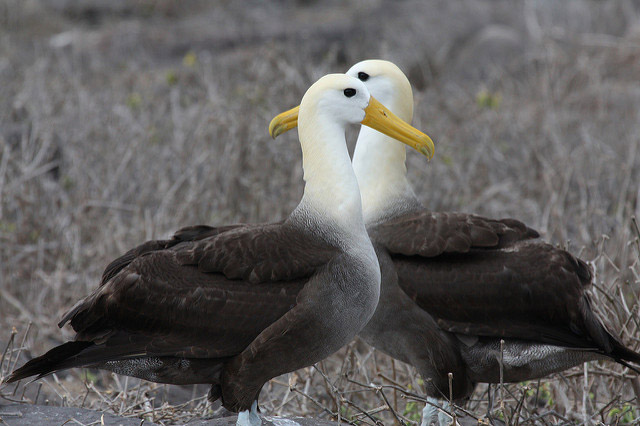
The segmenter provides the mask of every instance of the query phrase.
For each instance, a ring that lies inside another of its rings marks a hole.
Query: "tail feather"
[[[36,375],[38,379],[56,371],[72,367],[68,361],[93,344],[92,342],[80,341],[72,341],[56,347],[41,356],[31,360],[21,367],[13,372],[5,381],[5,383],[11,383],[29,377]]]
[[[615,340],[613,344],[614,346],[613,351],[611,355],[615,361],[629,368],[640,375],[640,357],[640,353],[634,351],[628,348],[621,343]],[[630,365],[629,363],[637,364],[635,365]]]

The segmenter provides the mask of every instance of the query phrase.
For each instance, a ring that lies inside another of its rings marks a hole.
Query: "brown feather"
[[[526,347],[543,358],[506,369],[505,380],[527,380],[570,367],[587,359],[605,356],[626,365],[626,361],[639,363],[640,355],[628,349],[606,329],[591,308],[587,291],[592,281],[592,271],[586,263],[567,252],[535,239],[540,235],[536,231],[513,219],[494,220],[460,213],[435,213],[415,210],[369,227],[368,231],[377,251],[382,271],[381,297],[375,315],[360,335],[367,341],[395,357],[413,364],[426,379],[428,393],[436,398],[448,394],[447,372],[454,372],[454,399],[469,396],[475,380],[491,382],[499,377],[495,355],[501,338],[517,351]],[[566,355],[545,355],[544,345],[578,349]]]
[[[499,220],[492,220],[477,216],[460,213],[436,213],[425,211],[398,216],[369,229],[370,235],[375,242],[383,246],[392,253],[410,256],[434,257],[446,253],[466,253],[472,248],[499,248],[517,241],[536,238],[540,236],[536,231],[513,219]]]
[[[265,381],[276,375],[308,365],[338,349],[350,337],[339,335],[342,330],[355,335],[350,326],[340,325],[345,310],[341,303],[356,307],[357,303],[342,292],[342,278],[349,275],[348,270],[360,268],[357,259],[346,256],[342,250],[293,224],[279,223],[262,225],[238,225],[216,228],[201,226],[181,229],[172,239],[144,243],[112,262],[105,270],[101,285],[91,294],[74,306],[62,319],[60,326],[70,321],[79,344],[68,351],[56,348],[16,371],[10,380],[36,374],[45,375],[57,370],[77,366],[90,365],[153,380],[174,383],[206,380],[215,386],[210,395],[223,395],[225,406],[234,410],[248,409]],[[332,299],[344,297],[344,302],[337,303]]]

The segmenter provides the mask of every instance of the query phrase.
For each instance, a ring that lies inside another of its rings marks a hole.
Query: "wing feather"
[[[156,240],[148,241],[130,250],[110,263],[104,270],[101,281],[101,285],[105,284],[135,259],[147,253],[171,248],[180,243],[197,241],[223,233],[246,225],[241,224],[237,224],[220,227],[214,227],[203,225],[191,226],[183,228],[177,231],[171,239],[165,240]]]
[[[591,284],[592,275],[588,265],[565,251],[544,243],[525,241],[514,245],[505,250],[473,250],[465,254],[447,254],[432,258],[395,256],[394,261],[398,274],[400,286],[418,305],[435,318],[440,327],[450,332],[500,338],[513,338],[574,347],[607,349],[611,347],[608,334],[589,307],[588,297],[585,292]]]
[[[216,228],[202,226],[182,229],[171,239],[147,242],[130,251],[107,267],[100,287],[70,310],[60,323],[60,327],[69,321],[77,333],[76,340],[89,341],[111,348],[108,352],[117,357],[136,355],[217,358],[232,356],[240,352],[263,330],[276,321],[295,306],[297,296],[310,277],[336,253],[335,248],[314,238],[308,238],[297,230],[281,224],[241,225]]]
[[[377,225],[369,230],[371,238],[384,247],[391,253],[409,256],[415,255],[425,257],[433,257],[446,253],[465,253],[474,248],[501,248],[518,241],[528,240],[539,237],[538,233],[517,220],[511,219],[494,220],[478,216],[461,213],[436,213],[425,211],[403,215]]]

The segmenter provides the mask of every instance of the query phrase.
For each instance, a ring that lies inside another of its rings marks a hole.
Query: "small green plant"
[[[341,417],[346,418],[350,418],[352,415],[352,413],[347,405],[341,405],[339,410],[340,412]]]
[[[413,421],[420,422],[421,418],[421,404],[414,401],[408,401],[403,412],[403,416],[404,416]]]
[[[132,92],[127,98],[126,103],[128,107],[132,110],[137,110],[141,107],[142,103],[142,99],[141,95],[137,92]]]
[[[183,65],[188,67],[192,67],[196,65],[197,63],[197,55],[192,51],[188,51],[183,58]]]
[[[452,157],[448,155],[440,155],[439,157],[442,162],[446,165],[449,166],[453,166],[454,162]]]
[[[619,424],[617,423],[628,424],[633,423],[635,420],[633,407],[630,403],[626,403],[621,406],[614,408],[609,411],[608,416],[612,419],[610,423],[613,424]]]
[[[81,376],[84,381],[90,383],[95,383],[98,379],[97,375],[93,373],[89,370],[87,369],[83,369],[82,372]]]
[[[178,81],[178,76],[175,70],[170,70],[166,72],[165,77],[167,84],[171,86],[176,84]]]
[[[12,233],[16,231],[16,225],[14,222],[0,221],[0,233]]]
[[[476,95],[476,102],[479,108],[484,109],[490,109],[494,110],[498,109],[502,101],[502,97],[500,93],[489,92],[486,88],[482,88]]]
[[[538,406],[544,406],[549,407],[554,405],[554,400],[550,391],[548,383],[543,383],[538,387],[535,383],[529,382],[524,382],[520,384],[529,388],[526,392],[526,396],[530,399],[532,403],[536,403],[536,394],[537,396],[537,402]]]
[[[74,181],[70,176],[66,175],[65,174],[62,178],[61,182],[62,188],[66,191],[70,191],[75,186],[75,182]]]

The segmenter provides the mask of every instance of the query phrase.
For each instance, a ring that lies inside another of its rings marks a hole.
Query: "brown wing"
[[[168,249],[180,243],[197,241],[223,233],[229,230],[246,226],[241,224],[218,227],[212,227],[204,225],[192,226],[183,228],[176,232],[172,238],[167,240],[154,240],[146,242],[130,250],[110,263],[105,269],[103,273],[100,285],[103,285],[115,276],[119,272],[137,258],[150,252]]]
[[[552,344],[584,348],[599,348],[609,352],[611,348],[611,337],[591,310],[585,291],[592,279],[591,271],[587,264],[564,251],[547,244],[532,241],[517,243],[504,250],[472,250],[468,253],[443,255],[432,258],[395,256],[394,263],[398,273],[401,287],[419,306],[433,316],[442,328],[457,333],[504,338],[514,338]]]
[[[423,212],[407,214],[382,223],[369,230],[372,240],[386,248],[390,253],[411,256],[433,257],[446,253],[465,253],[474,248],[497,248],[504,247],[515,242],[539,237],[539,233],[520,222],[513,219],[492,220],[478,216],[460,213],[436,213],[425,211]]]
[[[111,358],[142,355],[211,358],[227,357],[239,353],[263,330],[295,306],[297,295],[311,276],[336,253],[334,248],[280,224],[230,227],[225,231],[202,227],[181,232],[169,243],[147,243],[134,257],[130,254],[123,256],[125,260],[111,269],[112,278],[76,306],[62,319],[60,326],[69,321],[78,334],[76,339],[104,343]]]

